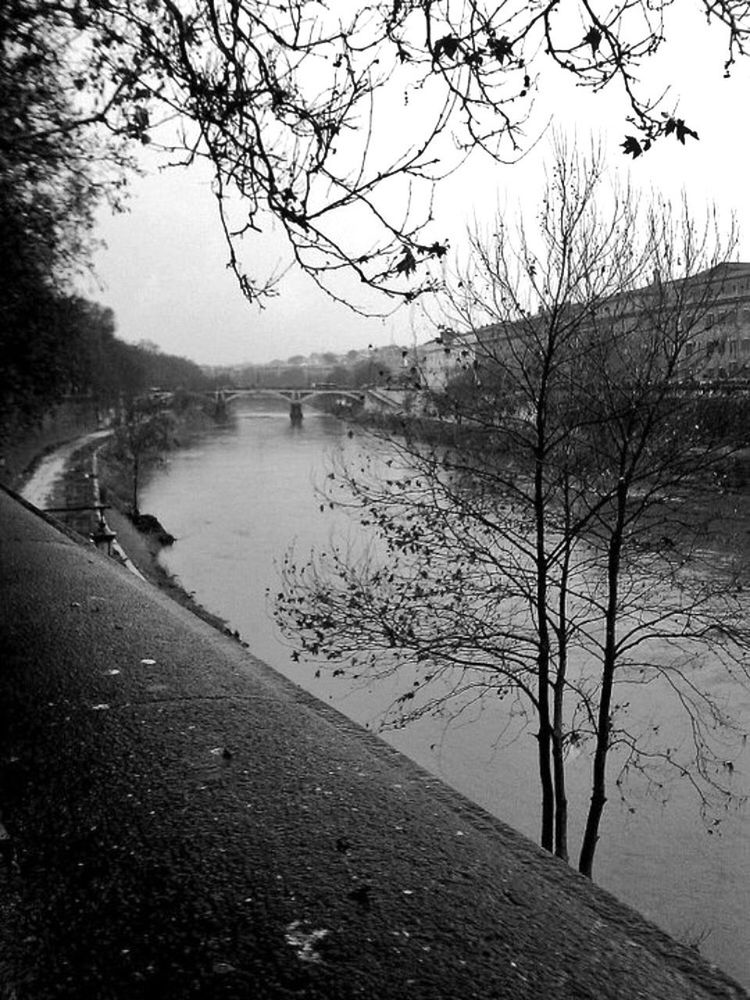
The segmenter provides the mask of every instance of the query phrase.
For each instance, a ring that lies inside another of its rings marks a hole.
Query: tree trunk
[[[557,674],[555,678],[553,694],[553,725],[552,748],[555,790],[555,855],[568,862],[569,858],[567,836],[567,799],[564,754],[564,700],[567,665],[566,619],[565,610],[566,570],[564,570],[561,587]]]
[[[132,508],[134,516],[138,516],[139,512],[138,505],[139,479],[139,460],[136,453],[133,458],[132,496]]]
[[[568,863],[569,858],[567,834],[567,821],[568,817],[563,746],[562,742],[561,733],[558,729],[557,688],[555,694],[555,709],[554,734],[552,742],[552,747],[554,778],[554,790],[555,812],[554,827],[555,839],[554,852],[556,856]]]
[[[566,479],[564,492],[565,544],[561,570],[558,609],[557,643],[558,647],[558,660],[553,692],[553,729],[552,746],[555,792],[555,855],[565,861],[569,861],[567,830],[568,810],[564,753],[564,741],[565,727],[564,702],[568,659],[567,632],[567,587],[569,578],[571,555],[571,536],[569,484]]]
[[[540,667],[539,676],[539,730],[537,735],[538,745],[538,759],[540,779],[542,794],[542,809],[540,842],[542,847],[550,852],[554,851],[554,786],[550,760],[551,741],[550,736],[550,724],[547,685],[548,668]]]
[[[605,644],[602,668],[602,683],[599,706],[596,745],[592,776],[592,792],[579,861],[579,871],[587,877],[592,878],[594,858],[599,837],[599,827],[606,800],[606,768],[612,723],[611,709],[614,675],[616,664],[616,637],[618,592],[620,561],[628,486],[626,480],[621,477],[617,491],[617,518],[610,538],[608,564],[608,594],[605,624]]]
[[[547,611],[547,561],[545,549],[545,513],[543,491],[542,461],[538,461],[535,480],[536,558],[537,587],[536,592],[539,646],[537,662],[537,687],[539,728],[537,736],[538,744],[538,764],[542,795],[541,808],[541,827],[540,842],[542,847],[550,852],[554,851],[554,812],[555,796],[551,762],[551,728],[549,697],[550,638]]]

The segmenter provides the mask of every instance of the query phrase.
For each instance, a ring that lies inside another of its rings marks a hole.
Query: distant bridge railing
[[[268,396],[284,399],[290,403],[290,418],[294,424],[302,421],[302,403],[318,397],[332,397],[349,400],[354,403],[364,404],[367,394],[367,389],[340,388],[331,383],[322,383],[306,387],[262,387],[258,386],[240,387],[225,387],[213,390],[205,395],[212,396],[218,406],[223,406],[238,398],[248,398]]]
[[[223,399],[227,402],[240,397],[267,396],[275,396],[290,401],[299,401],[308,400],[314,397],[326,396],[343,397],[358,402],[363,402],[367,393],[366,389],[355,389],[338,387],[331,383],[323,383],[306,387],[266,387],[258,386],[236,387],[225,387],[213,390],[207,395],[212,395],[216,399]]]

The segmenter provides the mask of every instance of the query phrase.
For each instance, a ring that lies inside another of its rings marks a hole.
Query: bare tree
[[[696,398],[685,382],[687,351],[722,289],[732,237],[722,243],[712,225],[697,226],[686,211],[658,201],[645,207],[629,190],[613,190],[604,183],[604,162],[596,150],[588,159],[558,147],[537,221],[513,228],[501,217],[484,233],[473,233],[470,262],[454,282],[448,321],[471,348],[473,390],[454,393],[445,417],[430,426],[436,442],[413,425],[389,442],[386,457],[377,451],[330,473],[331,501],[349,505],[375,541],[365,553],[334,545],[301,563],[287,556],[276,619],[300,653],[354,675],[402,677],[404,685],[389,724],[400,725],[455,702],[458,712],[476,700],[504,698],[535,728],[541,800],[541,845],[569,859],[566,761],[572,749],[591,749],[591,795],[578,864],[590,877],[608,786],[608,758],[615,756],[618,786],[633,771],[661,783],[670,772],[691,782],[704,806],[723,800],[731,721],[699,669],[707,652],[742,678],[747,670],[745,612],[731,567],[703,566],[700,546],[711,526],[697,499],[713,485],[724,447],[696,418]],[[655,689],[671,696],[683,715],[688,741],[658,735],[664,719],[648,725],[636,703]]]
[[[124,464],[128,471],[131,497],[131,516],[135,521],[140,517],[139,498],[143,472],[148,465],[160,461],[163,455],[174,445],[175,419],[173,414],[161,408],[158,403],[150,403],[144,400],[131,400],[128,404],[124,417],[117,429],[111,447],[112,454]]]
[[[8,0],[0,28],[3,57],[15,74],[32,62],[54,69],[55,87],[46,93],[42,115],[3,118],[0,148],[16,148],[23,157],[45,148],[52,136],[91,138],[104,132],[135,144],[153,142],[170,150],[172,161],[209,163],[232,268],[249,298],[262,299],[273,286],[243,272],[237,241],[274,221],[286,233],[294,258],[331,292],[331,279],[345,270],[362,283],[408,299],[434,284],[419,265],[445,256],[446,243],[432,212],[430,187],[477,147],[506,161],[521,154],[534,94],[566,75],[593,89],[619,87],[630,133],[622,143],[626,155],[640,156],[659,138],[670,136],[683,143],[698,136],[676,109],[638,85],[638,72],[664,44],[671,1],[595,3],[590,0],[551,0],[530,4],[513,0],[379,0],[373,3],[248,0],[191,0],[187,3],[147,0]],[[723,29],[727,43],[724,73],[746,52],[750,20],[745,0],[695,0],[695,8]],[[97,166],[103,151],[92,148],[89,161]],[[122,147],[116,143],[109,150],[122,163]]]

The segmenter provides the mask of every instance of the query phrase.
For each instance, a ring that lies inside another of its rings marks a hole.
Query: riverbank
[[[6,431],[0,447],[0,483],[18,492],[46,459],[67,445],[73,445],[86,435],[103,429],[99,414],[90,407],[65,405],[59,407],[33,428],[19,426]]]
[[[432,446],[469,447],[481,454],[488,436],[488,430],[468,419],[456,420],[450,418],[405,412],[398,413],[370,410],[362,410],[347,418],[350,422],[377,435],[394,436]],[[735,428],[739,435],[737,441],[715,451],[713,460],[706,466],[705,471],[711,483],[726,491],[747,490],[750,486],[750,447],[747,443],[749,431],[744,426]],[[492,448],[498,447],[496,437]],[[500,428],[495,428],[495,435]]]
[[[100,501],[106,505],[105,516],[108,525],[115,534],[117,544],[112,554],[118,561],[130,563],[140,576],[167,594],[171,599],[226,635],[238,638],[228,627],[225,620],[204,608],[160,563],[159,556],[164,546],[158,533],[139,530],[133,522],[123,489],[123,469],[112,459],[102,459],[109,431],[101,431],[61,444],[51,445],[28,462],[24,474],[16,476],[18,491],[28,502],[42,509],[51,509],[56,520],[83,538],[90,539],[96,523],[96,514],[93,510],[68,512],[63,509]],[[118,548],[123,552],[125,561],[117,555]],[[197,432],[194,423],[189,430],[193,434]]]
[[[122,500],[115,487],[115,482],[112,478],[112,463],[99,462],[99,477],[103,494],[110,506],[107,512],[107,520],[110,527],[116,534],[118,544],[129,561],[146,580],[166,593],[171,599],[226,635],[239,639],[238,634],[232,632],[223,618],[210,612],[197,601],[192,593],[186,590],[178,580],[163,567],[159,558],[164,546],[158,532],[140,530],[134,523],[129,510],[129,505]]]
[[[171,599],[226,635],[239,639],[238,635],[230,630],[225,620],[209,611],[196,601],[192,593],[188,592],[175,577],[164,568],[159,559],[163,546],[154,534],[141,531],[134,525],[127,511],[114,502],[107,513],[107,519],[111,529],[116,533],[118,544],[132,564],[146,580],[166,593]]]

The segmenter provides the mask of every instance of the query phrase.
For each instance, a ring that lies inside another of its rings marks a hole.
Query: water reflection
[[[292,426],[285,404],[258,400],[255,404],[244,402],[233,423],[210,432],[192,447],[171,455],[169,465],[155,474],[144,495],[143,507],[156,515],[179,540],[165,555],[165,564],[201,602],[240,631],[254,653],[363,724],[376,727],[382,711],[400,692],[395,683],[353,685],[325,674],[317,680],[312,669],[295,663],[276,635],[267,607],[267,589],[276,590],[276,564],[293,541],[301,555],[314,546],[325,547],[337,532],[352,530],[344,516],[322,505],[316,489],[326,474],[329,455],[339,449],[353,456],[359,440],[348,438],[345,424],[306,408],[303,424]],[[750,841],[746,811],[731,812],[713,833],[700,822],[695,799],[686,782],[673,782],[669,788],[607,805],[596,867],[597,880],[679,937],[694,940],[709,933],[701,952],[750,985],[750,934],[745,915],[750,877]],[[453,725],[440,718],[426,718],[404,730],[387,734],[388,740],[494,814],[530,836],[537,837],[538,817],[533,734],[519,728],[508,732],[501,707],[487,700]],[[588,792],[589,762],[583,753],[570,764],[571,809],[580,814]],[[738,790],[750,788],[748,764],[730,776]],[[748,699],[734,708],[750,719]],[[571,839],[581,834],[572,824]]]

